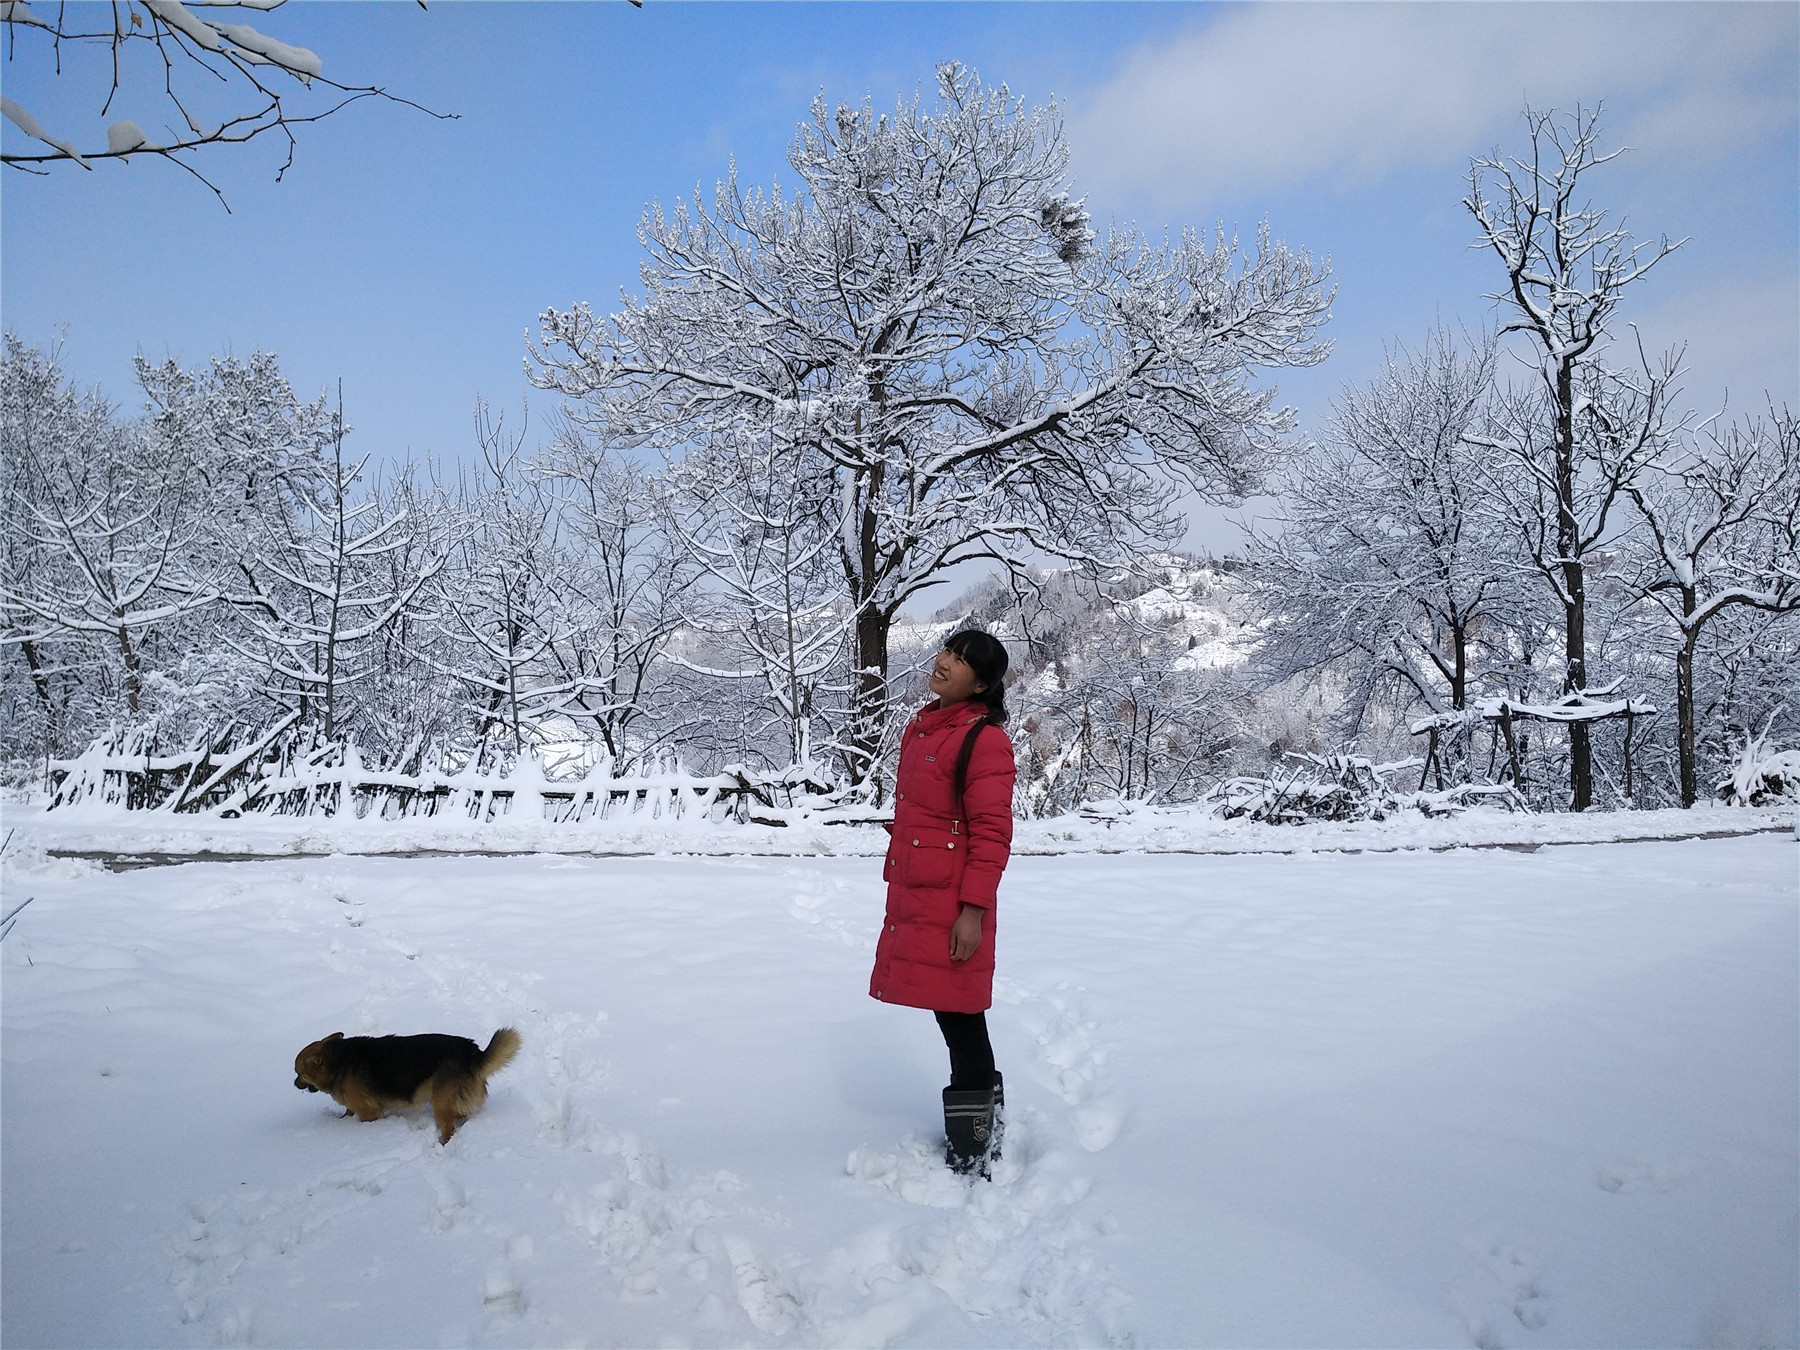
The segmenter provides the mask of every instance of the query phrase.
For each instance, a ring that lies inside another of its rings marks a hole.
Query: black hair
[[[1009,663],[1006,647],[997,639],[980,629],[964,629],[953,634],[943,642],[943,649],[961,659],[984,687],[968,701],[985,705],[985,723],[1000,725],[1007,721],[1008,713],[1005,702],[1004,679]]]
[[[953,798],[958,816],[963,814],[963,799],[968,767],[976,740],[985,725],[1002,725],[1009,715],[1005,703],[1004,679],[1009,663],[1005,646],[990,634],[976,629],[964,629],[950,636],[943,644],[943,650],[952,653],[964,662],[984,687],[968,701],[984,705],[985,713],[965,736],[955,762],[953,774]]]

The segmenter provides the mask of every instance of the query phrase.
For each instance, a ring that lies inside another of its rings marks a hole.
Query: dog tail
[[[497,1030],[483,1054],[476,1070],[483,1080],[510,1064],[520,1048],[521,1040],[518,1032],[510,1027]]]

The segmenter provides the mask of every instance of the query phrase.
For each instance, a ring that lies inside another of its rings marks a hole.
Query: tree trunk
[[[1698,794],[1694,715],[1695,707],[1693,656],[1699,633],[1698,627],[1688,629],[1684,624],[1683,641],[1676,658],[1677,719],[1681,801],[1684,808],[1692,808],[1696,803]],[[1694,601],[1691,589],[1683,588],[1684,617],[1692,613]]]
[[[893,615],[875,606],[865,605],[858,613],[855,626],[855,655],[853,720],[850,739],[853,752],[851,774],[853,783],[860,783],[873,776],[880,749],[880,737],[885,722],[888,700],[889,637]]]
[[[140,709],[140,665],[138,656],[131,643],[127,628],[121,625],[116,632],[124,666],[124,679],[128,710],[135,717]]]
[[[874,595],[879,565],[879,523],[874,506],[883,489],[883,465],[878,459],[869,469],[857,525],[857,554],[847,576],[853,602],[856,606],[850,777],[857,786],[873,777],[888,709],[889,638],[894,610],[877,604]],[[863,426],[860,408],[856,422],[859,435]],[[880,400],[879,385],[872,393],[877,404]]]
[[[1581,565],[1565,564],[1565,580],[1572,583],[1571,600],[1566,606],[1566,638],[1568,655],[1564,693],[1581,692],[1587,683],[1584,652],[1585,640],[1585,599]],[[1571,764],[1571,809],[1578,812],[1587,810],[1592,805],[1592,773],[1590,723],[1577,721],[1568,724]]]
[[[1458,762],[1450,767],[1452,781],[1469,779],[1469,760],[1472,744],[1472,730],[1465,725],[1460,742],[1456,736],[1449,737],[1439,758],[1439,739],[1437,730],[1433,729],[1431,761],[1435,768],[1438,791],[1443,790],[1444,765],[1459,743],[1463,748]],[[1468,634],[1466,625],[1460,613],[1452,626],[1454,666],[1451,690],[1453,711],[1465,711],[1467,703],[1468,665]],[[1421,773],[1421,791],[1425,779]]]
[[[20,644],[21,650],[28,666],[35,691],[40,701],[45,719],[45,741],[47,752],[51,749],[61,750],[59,719],[50,686],[48,673],[44,670],[36,643],[27,641]]]
[[[1575,513],[1575,454],[1573,424],[1572,362],[1563,359],[1558,366],[1556,384],[1555,470],[1557,499],[1557,539],[1564,586],[1565,630],[1565,694],[1584,691],[1588,680],[1585,662],[1585,588],[1578,523]],[[1591,744],[1587,722],[1571,722],[1569,732],[1571,767],[1571,810],[1586,811],[1592,803]]]

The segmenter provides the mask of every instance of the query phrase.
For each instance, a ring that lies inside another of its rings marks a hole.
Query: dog
[[[441,1034],[345,1037],[340,1031],[304,1047],[295,1060],[295,1088],[327,1094],[361,1122],[373,1121],[388,1111],[403,1111],[431,1104],[441,1144],[446,1144],[463,1121],[481,1107],[487,1096],[487,1079],[510,1063],[521,1045],[519,1034],[512,1028],[497,1029],[485,1051],[473,1039]]]

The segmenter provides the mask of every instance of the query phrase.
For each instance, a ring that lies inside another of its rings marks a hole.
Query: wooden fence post
[[[1508,753],[1513,785],[1517,788],[1521,782],[1521,768],[1518,749],[1512,725],[1512,715],[1510,701],[1502,699],[1500,722]]]

